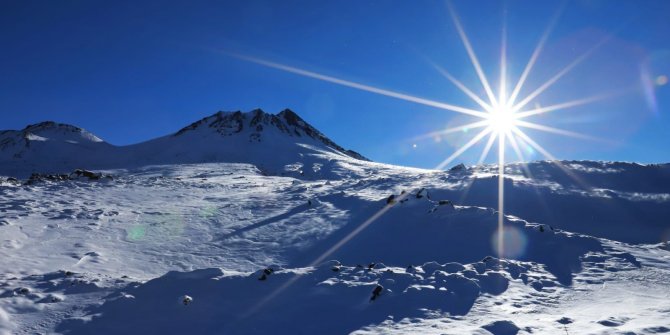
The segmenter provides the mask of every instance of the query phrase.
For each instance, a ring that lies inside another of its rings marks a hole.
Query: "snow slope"
[[[505,170],[505,186],[506,212],[528,220],[558,226],[566,230],[633,243],[656,243],[670,239],[670,231],[667,219],[670,215],[670,164],[642,164],[618,162],[567,161],[561,162],[543,161],[526,164],[507,164]],[[497,166],[483,166],[458,173],[468,188],[467,192],[443,190],[437,194],[463,203],[488,207],[497,207]],[[635,233],[631,233],[631,227],[635,228]]]
[[[248,142],[257,131],[250,126],[255,114],[272,126],[274,117],[288,127],[291,117],[256,113],[216,114],[169,136],[118,150],[139,155],[127,167],[107,167],[103,172],[112,178],[36,179],[31,181],[0,178],[0,334],[141,334],[162,333],[245,334],[253,333],[312,334],[370,333],[483,334],[670,334],[670,248],[667,242],[670,232],[670,166],[588,161],[540,162],[506,165],[506,208],[503,254],[497,255],[497,166],[458,167],[449,171],[431,171],[393,166],[357,159],[294,124],[299,135],[263,126],[259,142]],[[206,156],[213,161],[248,160],[240,163],[204,163]],[[86,145],[112,147],[91,139]],[[243,156],[235,148],[248,150]]]

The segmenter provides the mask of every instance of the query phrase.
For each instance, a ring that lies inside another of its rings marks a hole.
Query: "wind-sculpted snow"
[[[379,201],[370,206],[370,213],[357,214],[361,219],[354,219],[353,223],[362,219],[385,206],[391,207],[387,215],[380,218],[359,233],[350,241],[332,253],[332,258],[351,263],[361,263],[376,261],[393,264],[397,266],[419,264],[430,261],[471,263],[497,253],[497,215],[495,211],[485,208],[453,206],[450,202],[429,199],[430,191],[413,190],[403,201],[388,206],[386,201]],[[572,280],[572,274],[581,270],[580,257],[586,253],[603,250],[600,243],[594,238],[554,230],[551,226],[538,224],[529,224],[522,220],[508,217],[505,221],[503,251],[505,257],[526,261],[541,263],[563,284],[569,285]],[[343,239],[359,226],[350,224],[335,232],[325,241],[304,252],[294,262],[298,265],[326,252],[328,248]]]
[[[390,315],[400,318],[425,316],[426,312],[420,309],[440,310],[456,315],[466,315],[479,296],[484,293],[498,295],[504,293],[512,276],[518,278],[520,273],[527,273],[532,266],[491,259],[486,263],[461,265],[453,263],[444,265],[433,263],[405,269],[390,267],[380,264],[369,267],[343,265],[336,261],[328,262],[314,268],[282,269],[277,267],[264,281],[259,281],[262,271],[248,275],[228,275],[219,269],[206,269],[185,273],[171,272],[162,277],[135,287],[131,286],[113,293],[107,303],[87,312],[96,315],[88,322],[75,319],[61,325],[62,330],[72,330],[71,334],[83,334],[146,333],[150,332],[165,333],[183,332],[240,334],[252,332],[308,333],[333,334],[350,332],[367,325],[381,322]],[[291,284],[273,299],[263,301],[287,284]],[[193,301],[186,304],[177,297],[187,294]],[[373,292],[378,285],[382,287],[378,296],[372,299]]]
[[[517,163],[507,166],[504,255],[497,255],[496,167],[462,168],[448,172],[404,168],[358,160],[325,150],[278,166],[277,174],[252,164],[172,164],[99,171],[104,178],[79,177],[66,170],[67,178],[0,179],[0,304],[0,333],[60,332],[77,334],[210,333],[414,333],[493,334],[633,332],[643,334],[662,333],[670,313],[669,295],[670,249],[664,239],[670,210],[664,192],[666,166],[592,162],[565,162],[564,167],[592,186],[583,188],[552,162],[528,163],[532,178]],[[622,195],[657,194],[654,198]]]
[[[471,312],[478,300],[505,296],[508,288],[532,287],[537,293],[514,294],[509,308],[521,311],[529,309],[536,313],[545,308],[559,305],[556,296],[567,295],[567,289],[547,275],[538,264],[490,258],[470,264],[432,262],[405,268],[391,267],[381,263],[364,265],[342,264],[337,261],[329,261],[315,267],[287,269],[275,266],[249,274],[227,273],[217,268],[199,270],[191,272],[172,272],[143,284],[132,283],[111,293],[102,306],[93,306],[82,315],[65,321],[57,329],[71,334],[164,333],[218,333],[235,334],[272,332],[285,334],[308,333],[333,334],[347,333],[360,329],[385,333],[390,325],[406,323],[410,320],[430,320],[439,317],[456,323]],[[488,323],[481,318],[481,327],[495,334],[516,334],[520,329],[510,320]],[[525,326],[524,332],[531,333],[534,329],[546,332],[561,330],[561,323],[548,323],[541,326]],[[609,319],[629,321],[633,318],[617,316]],[[598,322],[607,327],[614,326],[610,321]]]

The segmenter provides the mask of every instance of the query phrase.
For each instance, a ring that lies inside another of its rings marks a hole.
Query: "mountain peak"
[[[278,115],[288,119],[291,118],[296,118],[302,120],[297,114],[290,109],[286,108],[287,109],[282,110]]]
[[[31,147],[31,143],[45,142],[56,143],[67,143],[71,144],[80,143],[87,143],[91,144],[104,143],[104,141],[93,134],[81,128],[67,124],[63,124],[52,121],[46,121],[29,125],[21,130],[10,130],[0,131],[0,151],[11,151],[13,157],[21,157],[27,148]]]
[[[217,133],[222,136],[248,136],[250,142],[262,142],[264,138],[270,136],[268,132],[278,133],[288,137],[311,139],[353,158],[364,160],[368,159],[353,151],[345,149],[334,142],[304,120],[296,113],[289,109],[285,109],[277,114],[266,113],[260,107],[248,112],[236,111],[221,111],[195,122],[190,125],[179,130],[172,136],[180,136],[199,133],[204,134]]]
[[[22,137],[28,140],[62,140],[68,141],[83,140],[93,142],[103,142],[103,140],[91,133],[81,128],[72,125],[59,123],[52,121],[44,121],[39,123],[26,126],[21,132]]]
[[[58,127],[59,123],[57,123],[53,121],[43,121],[35,124],[27,125],[24,129],[24,130],[28,130],[38,128],[49,128]]]

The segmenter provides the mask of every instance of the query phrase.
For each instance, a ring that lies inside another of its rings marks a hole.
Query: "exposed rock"
[[[183,305],[188,305],[193,302],[193,298],[187,295],[185,295],[180,298],[180,299]]]
[[[373,291],[371,296],[370,301],[373,301],[377,299],[381,294],[383,290],[383,286],[379,285],[377,285]]]
[[[69,180],[69,175],[65,174],[46,174],[32,173],[28,180],[26,182],[27,185],[31,185],[37,182],[44,181],[62,181]]]
[[[75,177],[85,177],[89,179],[90,180],[98,180],[102,178],[103,177],[102,173],[95,173],[91,171],[79,169],[74,170],[69,176],[70,179],[73,179]]]
[[[6,179],[4,179],[0,178],[0,185],[6,184],[9,185],[19,185],[22,183],[15,178],[11,177],[10,177]]]
[[[47,174],[33,173],[25,183],[27,185],[32,185],[38,182],[47,181],[52,181],[57,182],[61,181],[74,180],[84,178],[91,181],[104,179],[113,179],[113,177],[109,175],[104,175],[101,173],[96,173],[91,171],[80,169],[75,169],[72,173],[68,174]]]
[[[461,172],[467,170],[467,167],[462,163],[459,164],[453,167],[448,170],[450,172]]]

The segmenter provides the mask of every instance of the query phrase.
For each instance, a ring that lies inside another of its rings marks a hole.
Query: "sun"
[[[517,120],[517,116],[512,110],[512,109],[506,106],[502,106],[492,110],[487,117],[488,125],[493,131],[493,132],[498,134],[503,133],[507,134],[516,128]]]

